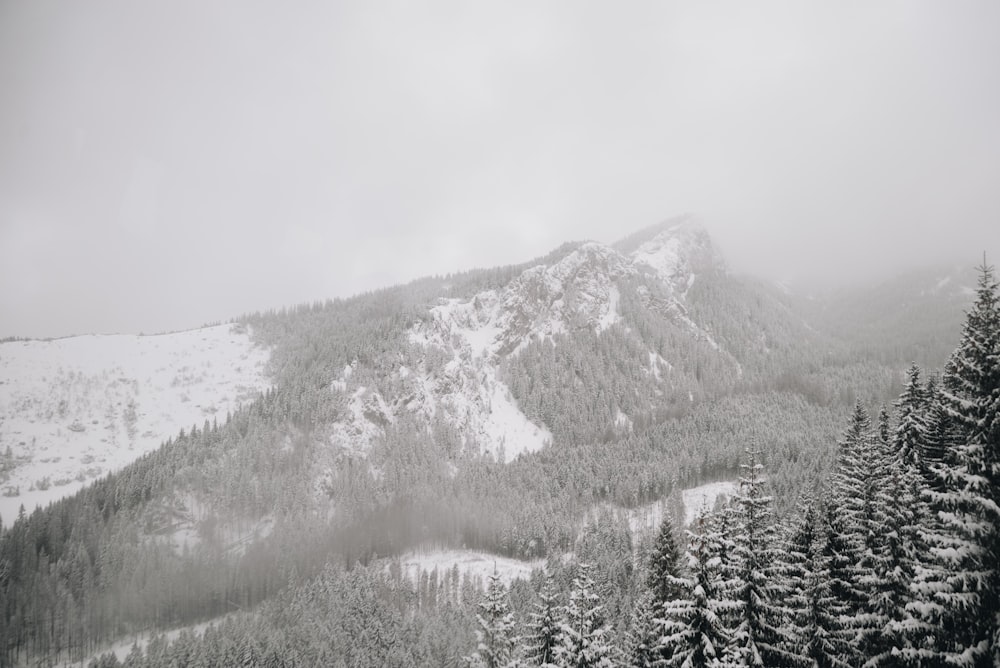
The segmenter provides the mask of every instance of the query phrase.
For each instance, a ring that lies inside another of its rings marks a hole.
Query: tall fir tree
[[[890,435],[888,415],[882,410],[871,460],[874,500],[874,518],[869,527],[870,535],[863,558],[865,570],[861,580],[865,598],[866,623],[861,636],[861,651],[868,660],[865,666],[901,666],[903,662],[897,650],[904,642],[904,634],[900,626],[904,619],[905,606],[910,600],[909,587],[914,571],[913,553],[917,519],[915,490],[919,489],[917,465],[911,461],[910,454],[900,451]]]
[[[874,444],[876,439],[868,413],[858,400],[851,415],[848,427],[838,446],[837,466],[832,478],[832,494],[828,506],[836,521],[828,527],[831,543],[829,547],[836,547],[836,554],[831,554],[831,574],[835,574],[837,581],[831,583],[832,591],[844,606],[843,627],[850,635],[854,655],[860,656],[868,635],[875,624],[866,610],[867,598],[866,588],[870,587],[874,572],[872,556],[877,535],[877,512],[875,498],[879,468]]]
[[[675,536],[672,518],[667,514],[661,523],[650,557],[649,571],[647,579],[647,586],[651,593],[654,606],[658,607],[675,597],[679,592],[676,579],[680,572],[681,555]]]
[[[646,583],[646,592],[638,599],[633,616],[629,641],[630,662],[632,666],[654,665],[665,658],[659,639],[659,629],[663,615],[663,606],[676,598],[680,593],[679,577],[681,572],[682,555],[677,545],[672,518],[667,514],[663,519],[649,557],[649,565]]]
[[[903,390],[896,403],[897,425],[893,438],[898,458],[908,466],[922,467],[928,426],[928,401],[926,392],[921,382],[921,369],[913,362],[907,371]]]
[[[475,653],[466,659],[468,665],[473,668],[507,668],[514,665],[514,652],[516,644],[515,630],[516,624],[508,600],[506,588],[503,584],[498,573],[494,571],[490,578],[483,600],[479,605],[477,637],[477,648]]]
[[[664,605],[662,645],[664,659],[661,665],[670,668],[720,668],[727,665],[726,649],[729,643],[729,635],[723,620],[726,603],[718,597],[718,588],[721,582],[720,559],[713,549],[709,523],[703,513],[696,520],[694,530],[688,531],[689,542],[687,574],[677,579],[680,595]]]
[[[856,552],[849,538],[845,520],[837,506],[828,503],[823,510],[821,539],[819,550],[819,557],[826,572],[825,578],[831,601],[828,608],[838,615],[835,628],[841,632],[845,642],[841,650],[841,659],[852,666],[860,663],[860,658],[855,641],[857,627],[854,616],[863,596],[856,583],[857,570],[856,565]]]
[[[627,665],[631,668],[651,668],[661,665],[664,658],[664,648],[661,641],[663,606],[655,603],[652,592],[647,590],[637,599],[629,626],[627,649],[628,654]]]
[[[523,640],[525,661],[530,665],[545,668],[552,668],[555,664],[555,649],[559,630],[560,620],[563,615],[563,611],[558,601],[557,592],[552,575],[547,573],[541,590],[539,594],[539,599],[529,617],[527,631]]]
[[[937,520],[923,535],[931,549],[914,582],[915,601],[909,607],[917,627],[931,634],[933,641],[907,649],[911,658],[929,663],[980,667],[1000,665],[1000,311],[993,269],[984,264],[980,269],[976,298],[966,317],[959,346],[953,353],[942,378],[938,410],[939,420],[947,422],[950,445],[931,469],[936,482],[924,494]]]
[[[768,667],[796,665],[796,656],[786,649],[792,640],[786,632],[786,624],[789,613],[783,602],[783,593],[780,582],[784,575],[778,541],[770,510],[772,498],[764,493],[765,482],[762,475],[763,467],[759,460],[761,452],[750,448],[747,452],[747,463],[741,466],[743,472],[735,505],[738,521],[736,537],[735,562],[737,569],[732,597],[736,606],[736,625],[732,633],[732,650],[734,663],[741,666]]]
[[[843,629],[842,618],[845,606],[831,593],[829,562],[822,549],[826,540],[821,521],[821,513],[817,512],[814,502],[810,501],[800,511],[799,521],[790,538],[787,549],[790,565],[788,572],[791,592],[789,598],[792,615],[790,630],[793,640],[788,649],[796,653],[802,665],[818,668],[850,668],[845,658],[851,651]]]
[[[571,589],[554,650],[555,664],[561,668],[610,668],[615,665],[614,658],[614,649],[607,638],[608,630],[603,621],[601,599],[590,573],[590,566],[585,563],[578,563],[576,569],[576,574],[572,582]]]

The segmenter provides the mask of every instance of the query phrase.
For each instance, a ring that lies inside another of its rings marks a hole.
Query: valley
[[[873,321],[840,296],[818,305],[771,283],[731,274],[701,221],[684,215],[610,244],[572,242],[525,264],[426,279],[354,297],[252,314],[226,325],[162,336],[96,336],[0,343],[2,443],[9,443],[0,552],[3,568],[5,657],[17,665],[38,657],[75,661],[104,654],[111,644],[159,630],[196,627],[205,633],[155,645],[150,653],[242,650],[259,657],[296,654],[295,662],[322,662],[366,647],[391,665],[407,661],[384,654],[397,645],[357,640],[381,632],[425,638],[408,650],[416,664],[454,661],[473,652],[477,605],[503,590],[523,626],[541,600],[547,577],[557,591],[599,588],[608,646],[624,653],[633,643],[651,563],[667,536],[684,547],[710,523],[736,521],[746,499],[747,456],[758,457],[751,471],[784,542],[808,499],[827,499],[826,481],[842,474],[844,428],[860,407],[872,414],[897,403],[914,346],[934,356],[940,331],[958,332],[967,291],[926,290],[905,301],[886,296],[880,329],[908,324],[906,346],[873,346],[882,335],[847,324]],[[299,616],[311,625],[292,630]]]

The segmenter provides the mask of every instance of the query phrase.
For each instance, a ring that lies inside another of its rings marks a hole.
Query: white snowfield
[[[685,515],[684,520],[685,527],[692,524],[701,511],[712,511],[719,497],[725,496],[730,499],[734,498],[738,491],[738,481],[719,481],[704,484],[696,487],[683,490],[682,495],[682,501]]]
[[[227,414],[268,387],[265,371],[270,352],[254,344],[245,329],[233,324],[153,336],[121,335],[87,335],[48,341],[16,341],[0,344],[0,515],[7,526],[15,519],[22,503],[27,512],[75,492],[89,481],[119,469],[157,447],[168,438],[215,419],[223,423]]]
[[[503,557],[484,552],[472,550],[451,549],[445,550],[410,551],[399,558],[402,575],[416,586],[419,582],[422,573],[429,574],[437,569],[439,581],[442,581],[457,567],[461,579],[467,574],[472,581],[485,588],[489,578],[495,571],[500,577],[501,581],[508,585],[515,579],[529,579],[533,570],[545,567],[545,560],[526,561]]]
[[[122,663],[131,651],[133,646],[138,645],[144,652],[154,634],[146,631],[135,635],[126,637],[106,646],[90,655],[82,662],[71,662],[55,663],[61,668],[80,668],[88,665],[92,661],[109,652],[113,653]],[[187,631],[196,637],[201,637],[210,626],[219,625],[227,618],[225,616],[213,620],[190,626],[172,629],[161,633],[167,641],[172,642],[183,632]]]

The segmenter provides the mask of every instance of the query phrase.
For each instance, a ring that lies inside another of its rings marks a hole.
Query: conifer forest
[[[621,278],[620,321],[595,335],[592,328],[528,341],[496,367],[527,417],[549,428],[552,441],[504,462],[503,454],[480,451],[443,409],[421,423],[416,414],[377,407],[404,405],[414,391],[401,367],[461,383],[449,365],[482,363],[413,341],[412,332],[430,319],[444,279],[430,279],[346,300],[246,316],[237,323],[272,348],[273,387],[229,416],[186,429],[137,461],[44,508],[3,519],[0,543],[0,655],[3,665],[174,666],[889,666],[1000,666],[1000,300],[995,273],[983,264],[962,321],[955,317],[954,348],[939,369],[898,362],[912,350],[901,336],[892,349],[861,340],[826,338],[833,351],[821,365],[809,359],[816,342],[800,335],[793,304],[753,282],[705,272],[686,295],[686,316],[652,306],[644,277]],[[469,296],[518,286],[526,275],[579,254],[571,245],[528,265],[447,277],[449,295]],[[331,432],[350,410],[351,392],[331,392],[329,378],[339,376],[352,387],[372,388],[362,420],[381,424],[366,452],[330,447]],[[414,548],[478,550],[526,566],[518,576],[446,565],[410,570],[403,556]],[[685,511],[681,491],[715,480],[732,480],[732,493]],[[668,372],[685,397],[658,390],[649,370],[649,343],[673,360]],[[767,317],[769,344],[784,349],[780,359],[755,351],[742,323]],[[684,335],[690,321],[710,323],[717,347],[741,352],[729,361],[703,339]],[[649,531],[635,531],[629,515],[652,506],[662,511]],[[179,547],[174,539],[184,517],[192,518],[196,538]],[[628,425],[609,411],[608,396],[629,419]]]
[[[796,1],[380,0],[0,0],[0,668],[1000,668],[1000,0]]]

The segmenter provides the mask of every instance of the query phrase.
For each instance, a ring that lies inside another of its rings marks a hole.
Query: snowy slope
[[[720,497],[734,498],[738,490],[738,483],[734,481],[718,481],[683,490],[682,495],[685,516],[684,521],[685,526],[690,525],[702,511],[711,511]]]
[[[94,652],[82,662],[73,662],[69,661],[55,664],[58,668],[77,668],[90,665],[90,662],[109,652],[114,654],[120,662],[124,662],[134,645],[145,651],[153,635],[161,635],[166,641],[173,642],[185,631],[195,637],[201,637],[209,627],[221,625],[225,620],[225,616],[213,620],[157,633],[143,632],[128,636],[106,645],[99,650]]]
[[[632,262],[638,267],[644,267],[653,271],[660,280],[672,288],[676,297],[683,300],[699,274],[716,271],[725,271],[725,264],[721,256],[715,249],[708,234],[701,224],[690,219],[671,227],[641,245],[630,254]]]
[[[265,368],[270,352],[253,344],[248,333],[231,324],[157,336],[111,335],[80,336],[50,341],[17,341],[0,344],[0,471],[0,514],[6,524],[14,520],[22,503],[28,511],[75,492],[87,482],[126,465],[182,430],[215,419],[223,421],[228,413],[267,387]]]
[[[402,576],[415,585],[419,583],[422,574],[429,574],[437,569],[439,580],[443,581],[456,567],[461,579],[467,574],[472,581],[485,588],[490,575],[496,572],[507,586],[515,579],[529,579],[532,571],[544,567],[545,560],[524,561],[473,550],[437,550],[411,551],[398,558]]]
[[[504,359],[517,355],[533,340],[557,340],[558,335],[588,330],[600,334],[620,322],[619,306],[623,289],[639,279],[638,296],[688,330],[692,337],[720,349],[709,333],[688,317],[683,299],[699,273],[724,270],[724,265],[701,225],[690,221],[665,229],[627,254],[601,243],[584,243],[557,261],[529,268],[502,288],[483,291],[468,299],[440,299],[424,320],[415,324],[409,332],[410,352],[394,366],[381,389],[355,383],[350,365],[339,378],[331,379],[331,391],[342,394],[346,411],[330,430],[327,439],[336,451],[364,452],[386,429],[404,416],[415,417],[429,428],[433,421],[444,421],[460,434],[468,451],[488,453],[506,462],[544,447],[553,438],[544,425],[532,423],[522,412],[498,373]],[[661,383],[670,363],[650,351],[650,374]],[[650,282],[659,282],[666,290],[649,291]],[[620,426],[628,427],[630,417],[619,415]],[[740,373],[739,365],[733,360],[735,373]]]

